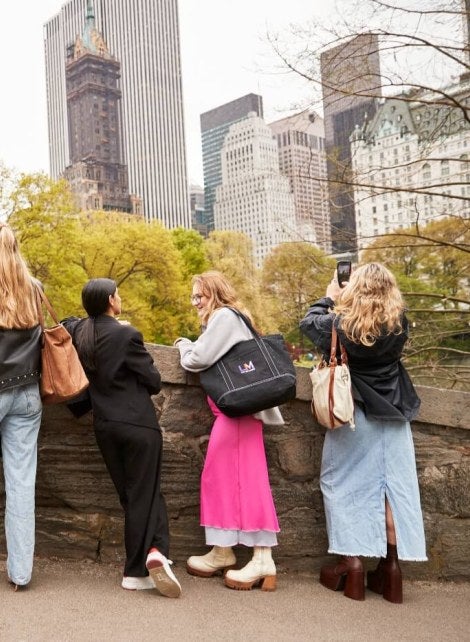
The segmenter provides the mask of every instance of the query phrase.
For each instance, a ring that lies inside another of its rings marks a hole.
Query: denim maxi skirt
[[[426,561],[425,540],[413,441],[409,422],[368,419],[356,404],[355,413],[356,430],[346,426],[326,432],[323,450],[320,480],[324,503],[329,544],[329,553],[351,556],[386,557],[387,549],[385,517],[385,497],[387,497],[392,511],[396,531],[398,556],[401,560]]]

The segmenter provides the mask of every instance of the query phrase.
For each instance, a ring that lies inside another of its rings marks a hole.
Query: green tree
[[[182,228],[177,228],[170,231],[174,243],[180,254],[182,263],[182,279],[189,281],[196,274],[203,272],[209,267],[209,263],[206,254],[204,239],[200,233],[194,230],[189,230]]]
[[[206,251],[211,269],[217,270],[224,274],[236,290],[240,299],[251,312],[257,328],[261,332],[271,332],[277,330],[278,326],[270,300],[265,295],[261,290],[260,271],[256,268],[253,258],[253,245],[251,239],[243,233],[231,231],[215,231],[210,233],[206,243]]]
[[[470,226],[467,220],[458,216],[437,221],[418,229],[414,227],[378,238],[363,254],[363,261],[377,260],[386,264],[396,275],[408,306],[408,315],[413,325],[412,339],[408,351],[408,366],[417,382],[466,389],[470,388]]]
[[[33,275],[42,282],[58,314],[62,315],[77,311],[77,303],[82,285],[85,279],[85,273],[74,260],[74,251],[79,237],[78,216],[75,210],[71,193],[65,181],[55,181],[43,174],[22,174],[18,177],[9,176],[9,191],[4,207],[7,213],[9,223],[15,232],[23,254]]]
[[[123,317],[140,329],[146,339],[160,343],[171,343],[180,332],[181,321],[185,314],[183,305],[182,260],[169,231],[157,222],[147,223],[142,219],[119,213],[94,211],[80,214],[80,236],[74,259],[83,270],[87,278],[106,277],[115,279],[123,299]]]
[[[207,258],[204,238],[196,230],[188,230],[181,228],[177,228],[171,231],[172,240],[179,253],[181,261],[181,270],[182,286],[181,293],[182,297],[180,303],[181,308],[178,314],[179,320],[179,335],[194,339],[200,334],[200,322],[190,303],[191,284],[191,280],[194,275],[201,273],[209,268],[209,263]]]
[[[209,235],[205,243],[206,253],[211,269],[217,270],[223,273],[237,290],[241,294],[246,286],[246,281],[256,276],[256,270],[253,259],[253,245],[249,237],[242,233],[233,231],[213,231]]]
[[[3,168],[0,177],[0,193],[3,211],[16,234],[22,251],[33,275],[41,281],[59,316],[83,315],[80,292],[87,279],[103,276],[115,279],[123,297],[123,316],[141,330],[146,340],[169,343],[189,328],[194,329],[196,325],[185,295],[187,283],[183,283],[183,270],[184,260],[170,232],[157,223],[147,224],[140,218],[116,212],[77,212],[67,184],[63,181],[54,181],[42,174],[16,176]]]
[[[304,338],[299,331],[298,326],[309,304],[324,295],[326,288],[332,277],[335,266],[335,262],[320,250],[309,243],[301,242],[284,243],[276,248],[265,258],[262,270],[262,284],[264,291],[269,297],[279,330],[284,333],[287,340],[296,345],[303,345]]]

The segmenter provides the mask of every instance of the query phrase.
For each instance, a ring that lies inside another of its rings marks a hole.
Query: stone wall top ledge
[[[417,418],[419,422],[470,430],[470,393],[422,386],[418,386],[417,390],[422,402],[420,412]],[[199,385],[198,376],[184,371],[180,365],[178,348],[152,344],[146,344],[159,368],[164,383],[184,385]],[[297,399],[307,401],[311,400],[311,384],[309,376],[309,368],[297,367]]]
[[[470,430],[470,393],[445,389],[434,388],[423,386],[417,386],[417,391],[421,401],[421,407],[417,420],[424,423],[428,423]]]

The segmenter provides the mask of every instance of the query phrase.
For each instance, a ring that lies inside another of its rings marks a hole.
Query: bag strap
[[[245,315],[239,311],[237,309],[230,306],[224,306],[231,310],[238,316],[243,320],[254,336],[254,337],[259,339],[261,338],[259,334],[255,329],[249,318]]]
[[[328,393],[328,401],[330,425],[332,429],[335,423],[334,414],[334,391],[335,369],[337,365],[337,358],[336,354],[337,350],[337,345],[339,345],[341,353],[341,361],[343,365],[348,365],[348,359],[346,351],[338,336],[335,324],[335,317],[333,317],[330,357],[329,365],[330,371]]]
[[[42,306],[44,304],[56,325],[59,325],[59,321],[57,316],[48,299],[44,292],[40,286],[36,284],[36,296],[38,316],[40,325],[44,329],[45,326],[44,317]]]

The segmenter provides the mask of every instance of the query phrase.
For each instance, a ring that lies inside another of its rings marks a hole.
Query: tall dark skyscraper
[[[205,205],[205,222],[208,231],[214,230],[214,207],[216,188],[222,181],[222,168],[221,153],[226,135],[231,125],[246,118],[250,112],[254,112],[257,116],[263,118],[263,103],[261,95],[249,94],[204,113],[200,116],[202,139],[203,171],[204,175]]]
[[[354,253],[356,249],[356,235],[353,188],[348,183],[351,170],[351,158],[350,137],[357,123],[361,125],[375,114],[377,98],[381,96],[381,85],[378,35],[366,33],[355,37],[347,42],[324,52],[321,56],[321,73],[323,92],[323,101],[329,194],[332,248],[334,253]]]
[[[140,213],[140,199],[131,198],[128,192],[128,167],[122,163],[122,127],[120,109],[121,92],[118,86],[120,74],[120,63],[112,57],[100,33],[96,30],[93,9],[89,4],[83,33],[69,49],[66,70],[66,83],[69,141],[70,159],[71,164],[65,169],[64,174],[70,184],[81,209],[101,209]]]
[[[119,109],[122,115],[123,134],[119,144],[122,150],[121,161],[128,166],[130,192],[142,198],[143,214],[147,220],[160,220],[169,228],[180,226],[191,228],[186,164],[178,14],[178,0],[67,0],[58,14],[47,22],[44,29],[50,162],[51,175],[56,178],[62,175],[71,158],[68,129],[66,75],[67,53],[79,34],[84,33],[87,11],[91,7],[97,27],[112,54],[121,65],[118,88],[122,93]]]

